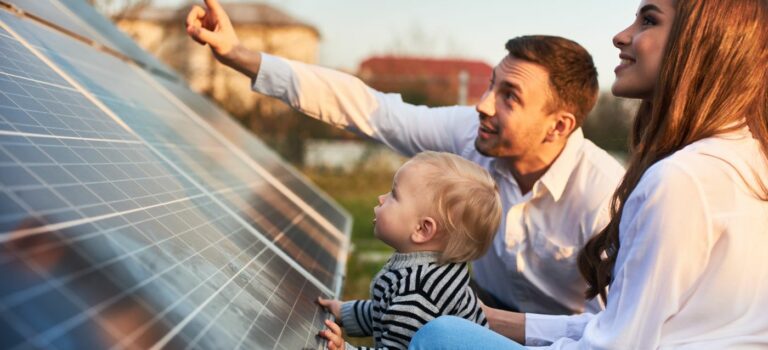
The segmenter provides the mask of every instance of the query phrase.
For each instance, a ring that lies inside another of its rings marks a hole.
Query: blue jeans
[[[454,316],[442,316],[429,322],[416,332],[409,345],[409,350],[442,349],[498,349],[511,350],[526,349],[523,346],[501,335],[470,321]]]

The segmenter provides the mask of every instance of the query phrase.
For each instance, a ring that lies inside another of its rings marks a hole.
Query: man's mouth
[[[498,134],[498,131],[495,129],[483,124],[480,124],[478,128],[478,135],[482,138],[487,138],[492,136]]]

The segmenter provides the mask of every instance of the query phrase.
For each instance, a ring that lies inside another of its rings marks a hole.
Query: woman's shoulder
[[[758,142],[753,139],[750,133],[736,132],[703,139],[690,144],[656,163],[647,170],[637,187],[656,188],[662,186],[671,190],[678,188],[688,188],[692,185],[703,187],[717,186],[721,188],[732,187],[744,187],[744,180],[753,179],[755,175],[768,174],[768,165]]]

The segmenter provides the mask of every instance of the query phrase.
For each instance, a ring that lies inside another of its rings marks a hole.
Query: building
[[[250,92],[248,79],[241,74],[216,62],[209,49],[198,44],[188,37],[183,24],[191,6],[184,6],[177,8],[144,7],[125,11],[115,18],[116,24],[140,45],[179,72],[186,78],[193,89],[212,97],[233,114],[240,117],[252,113],[266,116],[279,114],[289,109],[285,105]],[[247,3],[223,3],[222,5],[229,16],[243,44],[251,49],[271,53],[295,60],[311,63],[317,63],[320,34],[316,28],[300,21],[274,7],[265,4]]]
[[[358,76],[372,87],[380,91],[401,93],[405,101],[416,104],[423,104],[435,106],[462,104],[476,104],[480,99],[489,85],[492,67],[486,63],[479,61],[455,59],[443,59],[389,56],[367,58],[359,67]]]

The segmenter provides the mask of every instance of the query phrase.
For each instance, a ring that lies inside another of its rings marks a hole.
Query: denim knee
[[[447,339],[446,335],[456,331],[457,320],[460,323],[466,320],[455,316],[441,316],[431,321],[430,321],[416,332],[410,343],[409,349],[442,348],[439,343],[443,340]]]

